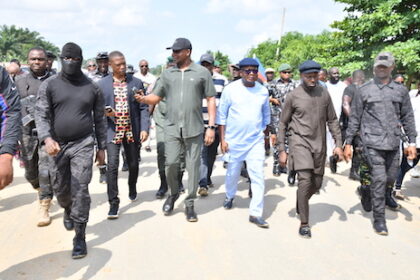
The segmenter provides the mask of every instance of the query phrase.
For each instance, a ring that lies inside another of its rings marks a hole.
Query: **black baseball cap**
[[[192,47],[191,43],[188,39],[184,38],[177,38],[171,47],[167,47],[166,49],[171,49],[175,51],[177,51],[185,49],[190,49],[191,51]]]
[[[96,55],[96,60],[107,59],[109,58],[108,53],[109,52],[105,52],[106,51],[102,52],[98,52],[97,57]]]

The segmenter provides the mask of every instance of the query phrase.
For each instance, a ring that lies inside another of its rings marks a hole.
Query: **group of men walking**
[[[4,187],[10,180],[10,171],[2,166],[12,167],[10,156],[15,152],[18,133],[8,126],[14,118],[17,124],[20,110],[22,115],[21,148],[27,179],[38,192],[42,213],[38,226],[48,225],[51,221],[48,212],[53,193],[64,210],[64,225],[67,230],[75,230],[72,258],[83,258],[87,253],[85,231],[89,216],[90,200],[88,186],[92,177],[93,158],[101,170],[100,182],[106,182],[110,206],[108,219],[118,218],[119,203],[118,190],[118,171],[120,151],[123,147],[128,169],[129,200],[136,201],[141,143],[148,139],[151,113],[155,118],[157,133],[158,166],[161,184],[155,196],[162,199],[169,189],[169,194],[162,207],[164,215],[170,215],[182,190],[183,163],[188,173],[188,193],[184,202],[187,222],[196,222],[198,218],[193,205],[197,195],[208,196],[208,188],[212,186],[211,175],[219,144],[227,167],[225,182],[226,196],[222,206],[226,209],[233,208],[238,181],[244,161],[251,184],[249,221],[264,229],[270,227],[263,218],[264,190],[265,130],[269,128],[274,146],[273,176],[288,172],[288,182],[294,185],[296,173],[298,181],[296,211],[300,217],[299,235],[308,238],[312,235],[309,223],[309,199],[321,188],[327,156],[327,126],[333,140],[332,158],[339,161],[352,158],[351,145],[358,141],[363,148],[363,157],[368,166],[371,179],[369,191],[361,191],[364,210],[373,209],[374,229],[379,234],[387,234],[384,212],[387,186],[393,185],[398,170],[400,138],[402,126],[409,143],[405,150],[407,160],[416,159],[416,133],[413,111],[406,88],[389,79],[395,63],[391,53],[380,53],[374,63],[374,79],[364,84],[356,82],[340,107],[348,119],[348,127],[345,131],[345,150],[343,154],[343,133],[337,113],[337,105],[327,85],[319,81],[320,64],[309,59],[299,66],[300,82],[293,81],[290,76],[293,69],[287,63],[279,67],[280,78],[274,81],[271,69],[267,69],[268,83],[264,85],[258,79],[258,62],[251,58],[242,59],[235,67],[237,79],[228,84],[227,79],[213,70],[215,61],[211,54],[202,55],[198,65],[191,60],[192,46],[188,39],[178,37],[171,47],[173,62],[156,81],[147,75],[148,63],[144,60],[140,61],[141,72],[140,79],[126,72],[126,61],[122,52],[98,53],[96,64],[89,65],[93,70],[86,77],[81,70],[83,58],[81,47],[71,42],[63,47],[60,57],[63,71],[53,76],[46,67],[47,53],[41,48],[30,49],[28,56],[30,72],[15,81],[21,100],[20,104],[9,79],[3,77],[1,88],[11,107],[1,111],[10,121],[2,123],[2,144],[0,148],[0,186]],[[337,68],[330,70],[334,86],[338,84]],[[113,70],[108,74],[108,65]]]

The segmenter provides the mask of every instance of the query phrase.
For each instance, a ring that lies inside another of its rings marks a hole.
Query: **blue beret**
[[[253,66],[258,67],[259,65],[257,61],[255,59],[251,58],[246,58],[242,59],[239,63],[239,67],[241,68],[247,66]]]
[[[320,71],[321,67],[322,66],[318,63],[312,60],[308,60],[304,62],[299,66],[299,69],[300,73],[311,73],[315,72],[317,73]]]

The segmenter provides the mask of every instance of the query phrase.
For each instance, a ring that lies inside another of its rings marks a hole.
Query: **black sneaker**
[[[388,235],[388,230],[385,222],[374,222],[373,225],[374,229],[377,234],[385,236]]]
[[[302,225],[301,227],[300,225],[299,231],[299,235],[304,238],[308,238],[307,239],[311,238],[311,230],[309,226],[310,225]]]
[[[194,206],[187,206],[185,212],[187,221],[190,222],[197,222],[198,220],[196,212],[194,210]]]
[[[135,202],[136,201],[138,197],[137,198],[137,193],[133,194],[130,194],[129,196],[129,200],[130,198],[131,202]]]
[[[290,170],[288,174],[288,176],[287,180],[289,185],[293,186],[295,184],[296,176],[296,171],[292,170]]]
[[[120,216],[118,215],[119,205],[117,204],[111,204],[110,207],[110,209],[108,213],[108,219],[116,219]]]

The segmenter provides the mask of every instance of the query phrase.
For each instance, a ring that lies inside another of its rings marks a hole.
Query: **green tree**
[[[214,60],[217,61],[218,61],[219,65],[222,70],[222,74],[227,77],[230,78],[230,74],[228,65],[231,64],[231,61],[228,55],[224,54],[220,51],[219,50],[213,53]]]
[[[408,75],[408,86],[414,78],[419,78],[420,68],[420,12],[419,8],[420,4],[419,0],[374,0],[370,1],[354,0],[334,0],[349,5],[344,9],[348,14],[343,20],[334,22],[331,26],[339,30],[336,32],[337,40],[341,46],[337,45],[336,47],[341,50],[341,60],[347,60],[347,63],[352,63],[364,66],[371,71],[374,57],[381,51],[385,50],[393,52],[397,61],[397,70]]]
[[[0,61],[7,61],[13,58],[16,58],[22,61],[26,61],[28,50],[33,47],[39,46],[56,54],[59,52],[59,48],[50,42],[45,40],[39,33],[35,31],[31,31],[26,28],[19,28],[14,25],[10,26],[11,27],[4,25],[0,27]]]

